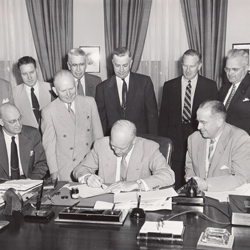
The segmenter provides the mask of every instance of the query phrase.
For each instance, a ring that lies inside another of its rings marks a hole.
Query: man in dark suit
[[[226,121],[231,124],[236,126],[246,131],[250,136],[250,76],[248,72],[249,62],[249,56],[247,52],[240,50],[235,49],[229,51],[227,56],[225,70],[229,82],[228,82],[222,86],[219,92],[219,100],[223,102],[227,110],[227,117]]]
[[[0,78],[0,105],[4,103],[8,103],[7,102],[13,103],[13,99],[12,88],[11,84],[7,81],[3,79]]]
[[[133,122],[136,126],[139,134],[158,134],[158,114],[156,100],[153,85],[150,77],[135,73],[130,72],[132,64],[131,52],[126,47],[116,48],[112,55],[112,59],[115,75],[98,85],[96,91],[96,101],[104,133],[104,135],[109,135],[112,126],[118,119],[125,119]]]
[[[22,117],[18,109],[12,104],[7,103],[0,106],[0,125],[2,126],[0,129],[0,178],[9,179],[31,178],[32,179],[42,179],[46,175],[48,168],[44,150],[42,145],[39,131],[35,128],[28,126],[22,126]]]
[[[93,75],[85,73],[87,67],[88,61],[87,56],[83,50],[79,48],[75,48],[75,49],[70,50],[68,54],[68,60],[67,64],[69,69],[73,75],[75,79],[77,91],[77,94],[82,95],[91,96],[95,98],[96,86],[102,81],[100,77]]]
[[[163,93],[159,121],[159,135],[168,137],[172,140],[174,148],[172,156],[172,168],[175,172],[176,181],[174,186],[178,188],[185,184],[184,177],[185,156],[187,148],[187,137],[197,129],[196,116],[196,112],[200,104],[207,99],[218,99],[218,90],[215,82],[198,74],[198,72],[202,66],[201,56],[197,51],[189,49],[183,54],[182,61],[182,67],[183,75],[177,78],[171,80],[164,83]]]

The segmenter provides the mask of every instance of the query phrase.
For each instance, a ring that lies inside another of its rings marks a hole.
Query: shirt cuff
[[[90,174],[86,174],[78,178],[78,182],[84,184],[86,184],[86,180],[87,178],[85,177],[92,175]]]

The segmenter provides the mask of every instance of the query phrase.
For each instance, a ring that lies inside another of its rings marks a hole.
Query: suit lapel
[[[109,95],[110,99],[113,104],[114,108],[115,106],[117,110],[122,116],[122,111],[119,98],[115,75],[111,78],[109,85],[108,86],[109,90],[107,91],[109,91]]]
[[[0,130],[0,157],[1,161],[0,162],[0,166],[9,178],[9,174],[8,157],[7,150],[5,141],[4,136],[2,129],[1,127]]]
[[[85,74],[85,91],[86,91],[85,95],[90,96],[94,96],[94,89],[93,85],[91,81],[91,78],[89,78],[88,74]]]

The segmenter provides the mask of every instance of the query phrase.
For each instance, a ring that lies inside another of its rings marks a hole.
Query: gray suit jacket
[[[168,186],[174,184],[174,174],[170,167],[167,163],[165,157],[160,153],[158,144],[152,141],[137,137],[128,165],[127,181],[135,181],[139,179],[143,179],[146,183],[150,189],[156,189],[164,186]],[[113,151],[110,147],[110,141],[109,137],[104,137],[96,141],[93,148],[87,155],[80,164],[80,165],[75,168],[73,172],[74,177],[77,179],[81,176],[89,173],[94,174],[98,169],[98,174],[104,181],[104,183],[114,183],[116,178],[117,158]]]
[[[43,134],[43,143],[45,150],[50,172],[51,174],[59,171],[60,180],[71,181],[71,172],[81,161],[90,149],[94,141],[98,138],[103,137],[103,134],[99,116],[94,98],[85,96],[79,96],[77,95],[75,99],[75,107],[76,125],[73,121],[64,103],[58,98],[47,106],[42,111],[42,120],[41,127]]]
[[[27,126],[23,126],[20,134],[19,135],[19,142],[20,158],[22,166],[23,171],[26,178],[37,179],[42,179],[46,175],[48,168],[46,159],[44,149],[41,142],[41,138],[40,134],[37,129]],[[3,132],[0,126],[0,160],[1,158],[0,165],[0,178],[9,178],[9,168],[7,150]]]
[[[0,105],[4,103],[8,103],[7,102],[13,103],[12,87],[10,83],[9,82],[5,80],[0,78]]]
[[[13,88],[13,96],[15,105],[17,106],[20,112],[23,117],[23,124],[37,128],[39,127],[39,126],[36,119],[30,102],[26,91],[24,83],[23,83]],[[46,82],[42,82],[38,81],[39,95],[39,100],[40,110],[51,102],[52,95],[51,94],[51,87],[50,83]]]
[[[207,156],[206,151],[207,140],[202,137],[199,131],[194,132],[188,139],[188,150],[186,156],[186,177],[197,176],[201,178],[206,178],[208,185],[208,191],[219,191],[232,190],[245,183],[250,182],[250,169],[249,165],[250,161],[250,136],[244,131],[236,127],[226,123],[226,125],[220,137],[215,150],[207,178],[206,177],[205,161]]]

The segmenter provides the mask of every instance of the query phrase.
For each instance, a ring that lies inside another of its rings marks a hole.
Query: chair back
[[[139,134],[138,136],[143,138],[151,140],[157,142],[159,145],[159,149],[160,151],[166,159],[168,164],[171,166],[171,157],[173,149],[173,145],[171,139],[166,137],[157,136],[149,134]]]

